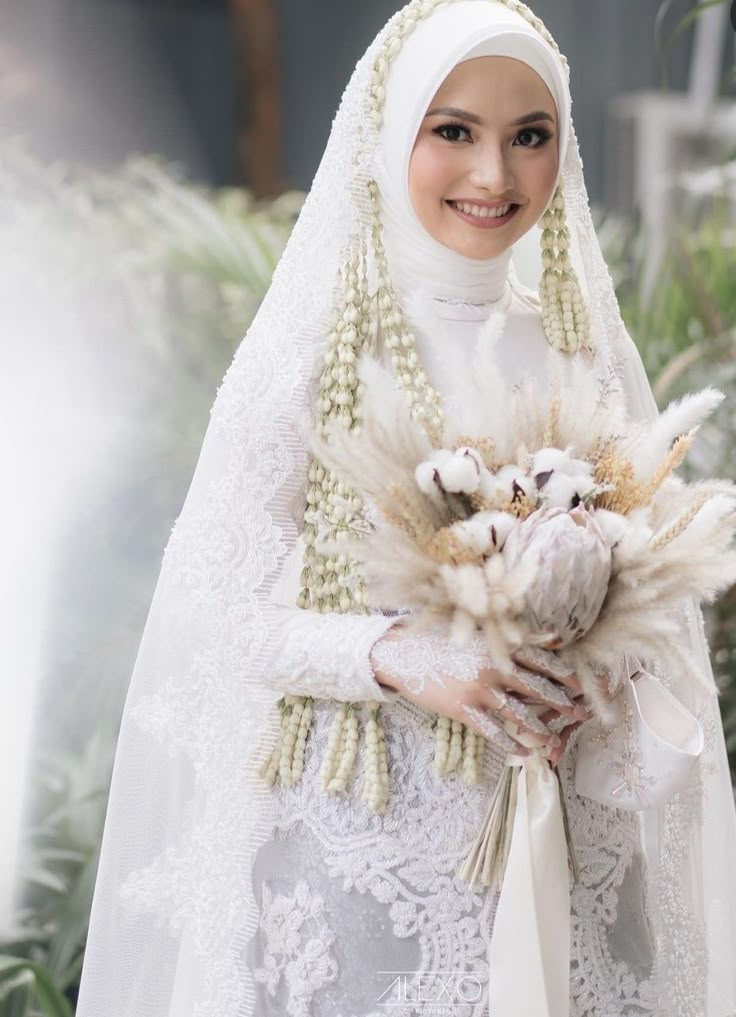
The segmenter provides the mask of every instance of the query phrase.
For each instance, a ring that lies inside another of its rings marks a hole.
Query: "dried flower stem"
[[[547,420],[545,423],[543,434],[543,445],[546,447],[557,447],[559,426],[561,410],[561,400],[556,394],[551,403]]]
[[[654,550],[660,550],[677,537],[685,530],[695,517],[700,510],[713,496],[709,493],[703,493],[700,497],[696,499],[690,507],[683,513],[662,533],[653,537],[650,541],[650,547]]]
[[[699,428],[693,428],[688,434],[680,436],[673,444],[666,458],[654,474],[646,489],[646,502],[650,502],[669,475],[681,465],[694,441]]]

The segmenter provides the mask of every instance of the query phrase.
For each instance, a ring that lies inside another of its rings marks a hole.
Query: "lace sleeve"
[[[291,694],[347,701],[373,700],[390,703],[398,693],[379,684],[375,677],[370,658],[372,647],[395,623],[396,618],[379,613],[371,615],[332,614],[324,615],[314,611],[280,606],[277,612],[277,650],[272,659],[268,672],[269,682],[280,690]]]
[[[373,664],[396,681],[410,694],[420,696],[430,682],[444,687],[446,677],[451,675],[454,680],[473,682],[483,669],[494,667],[484,641],[480,636],[475,636],[468,647],[454,645],[442,631],[432,629],[419,634],[395,632],[389,637],[376,642],[371,654]]]

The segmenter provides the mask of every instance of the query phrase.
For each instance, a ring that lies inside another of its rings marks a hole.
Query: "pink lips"
[[[500,227],[504,225],[510,221],[519,209],[519,205],[514,204],[506,215],[499,217],[479,217],[462,212],[456,205],[448,201],[447,206],[466,222],[481,229],[492,229]]]

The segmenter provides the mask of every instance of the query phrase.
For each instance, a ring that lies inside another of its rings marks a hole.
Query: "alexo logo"
[[[470,1005],[481,1003],[484,999],[484,986],[479,977],[471,973],[447,971],[421,972],[382,971],[377,973],[385,977],[385,986],[378,997],[377,1006],[388,1008],[410,1004],[415,1008],[427,1008],[428,1017],[437,1006],[452,1009],[456,1007],[465,1009]]]

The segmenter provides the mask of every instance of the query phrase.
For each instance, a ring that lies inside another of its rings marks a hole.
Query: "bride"
[[[467,362],[494,315],[504,317],[497,355],[508,387],[530,374],[541,393],[552,376],[572,371],[625,400],[631,420],[657,413],[639,356],[626,333],[591,223],[571,114],[567,63],[541,22],[518,0],[413,0],[386,25],[359,63],[343,97],[320,168],[269,292],[217,394],[193,483],[169,541],[132,679],[119,741],[77,1014],[87,1017],[376,1017],[389,1005],[400,1015],[500,1014],[516,1017],[734,1017],[736,1013],[736,824],[716,695],[679,674],[658,676],[701,722],[706,748],[686,785],[661,808],[628,812],[579,796],[574,786],[578,732],[589,716],[576,679],[550,654],[520,651],[512,678],[497,673],[480,640],[460,650],[438,632],[410,635],[398,611],[367,611],[365,583],[346,556],[325,556],[318,548],[325,531],[370,524],[370,512],[308,453],[306,427],[359,421],[361,389],[354,366],[365,349],[391,367],[417,418],[426,422],[458,411],[464,396],[456,364]],[[523,755],[532,742],[558,767],[578,866],[571,885],[569,920],[550,930],[541,948],[510,930],[494,938],[499,896],[459,875],[509,754]],[[540,224],[543,270],[538,294],[521,286],[514,268],[514,244]],[[711,677],[698,607],[682,604],[682,639]],[[552,954],[565,960],[562,983],[549,962]]]

